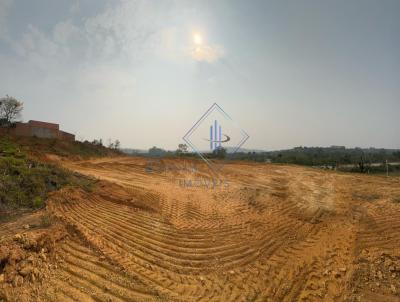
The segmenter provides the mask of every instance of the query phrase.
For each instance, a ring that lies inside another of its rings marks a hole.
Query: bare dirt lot
[[[232,163],[225,166],[222,171],[223,184],[211,188],[206,182],[196,182],[210,178],[207,167],[199,161],[192,161],[189,165],[196,164],[197,172],[186,168],[189,160],[177,159],[162,160],[164,169],[148,170],[145,158],[122,157],[81,161],[59,161],[67,168],[101,179],[96,190],[90,193],[68,188],[51,194],[46,211],[29,215],[0,225],[0,300],[21,301],[282,301],[400,301],[400,178],[390,178],[315,170],[302,167],[264,164]]]

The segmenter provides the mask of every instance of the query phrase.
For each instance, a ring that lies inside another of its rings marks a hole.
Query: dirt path
[[[49,283],[52,294],[47,296],[46,300],[85,301],[357,301],[400,301],[400,179],[342,174],[298,167],[237,163],[224,166],[223,177],[227,183],[212,189],[204,187],[181,187],[182,181],[209,177],[206,167],[197,161],[198,172],[181,171],[175,168],[187,165],[181,160],[165,160],[164,165],[171,168],[166,172],[147,173],[145,159],[125,157],[62,163],[68,168],[106,181],[99,192],[91,194],[72,190],[64,190],[51,197],[49,209],[74,229],[79,236],[65,241],[60,246],[60,257],[65,260]]]

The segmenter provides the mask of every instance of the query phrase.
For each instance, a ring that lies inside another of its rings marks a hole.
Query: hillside
[[[0,139],[0,215],[0,220],[5,218],[11,214],[15,214],[17,209],[37,209],[43,207],[49,193],[60,189],[67,186],[78,187],[88,191],[94,186],[95,180],[89,178],[74,172],[69,171],[50,160],[54,155],[58,158],[78,159],[120,155],[118,151],[109,149],[102,146],[94,145],[89,143],[73,142],[46,139],[2,136]]]
[[[122,156],[121,152],[115,149],[111,149],[99,144],[95,144],[87,141],[83,142],[76,141],[72,142],[58,139],[48,139],[33,137],[9,136],[3,138],[15,144],[23,151],[34,157],[41,158],[45,157],[46,154],[51,154],[67,158],[84,159],[96,157],[113,156]]]

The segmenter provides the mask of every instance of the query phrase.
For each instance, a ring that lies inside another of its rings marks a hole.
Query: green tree
[[[180,155],[188,153],[188,146],[185,144],[179,144],[178,147],[177,151],[176,149],[176,154],[179,155]]]

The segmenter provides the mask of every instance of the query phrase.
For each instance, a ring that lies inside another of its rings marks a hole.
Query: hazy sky
[[[63,129],[75,133],[79,139],[107,138],[120,139],[123,147],[146,148],[156,145],[174,150],[195,121],[216,101],[251,136],[244,147],[270,150],[300,146],[319,146],[340,145],[365,147],[369,146],[400,148],[400,0],[349,0],[203,1],[193,1],[21,0],[0,0],[0,96],[11,95],[25,102],[24,120],[33,119],[60,123]]]

